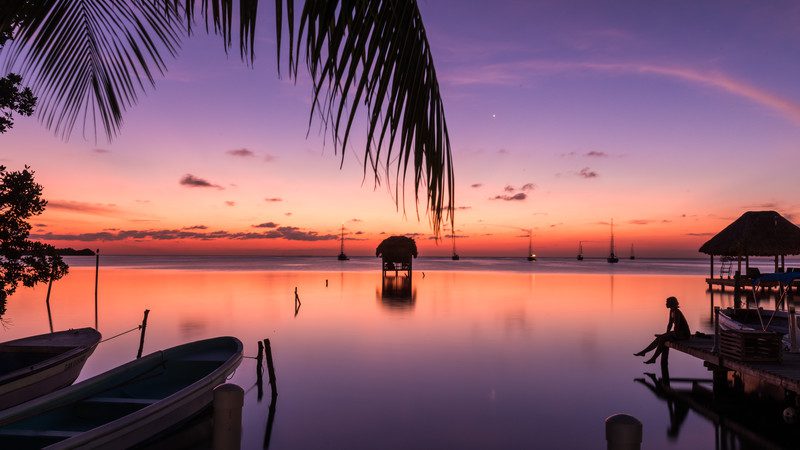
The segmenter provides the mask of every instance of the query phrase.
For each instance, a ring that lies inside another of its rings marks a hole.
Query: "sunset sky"
[[[420,4],[438,72],[453,149],[456,185],[456,234],[462,256],[523,255],[527,249],[526,229],[533,228],[535,252],[543,256],[573,256],[581,239],[590,257],[607,254],[610,219],[614,220],[619,253],[626,255],[632,242],[639,257],[699,256],[696,248],[746,210],[775,209],[796,223],[800,220],[797,156],[800,144],[800,6],[795,2],[680,1],[662,2],[420,0]],[[240,63],[237,52],[226,57],[218,37],[199,35],[185,40],[179,56],[168,63],[169,71],[127,115],[121,132],[111,143],[79,129],[65,142],[32,118],[17,118],[15,128],[0,137],[0,163],[15,171],[31,165],[50,205],[35,221],[33,236],[58,246],[101,248],[104,253],[295,254],[337,254],[340,226],[346,226],[350,255],[370,255],[385,234],[415,234],[422,255],[449,255],[450,241],[435,245],[422,201],[418,221],[412,186],[407,184],[407,200],[397,208],[386,185],[375,187],[370,176],[362,183],[362,141],[356,140],[345,155],[343,167],[315,120],[307,136],[311,89],[304,75],[297,84],[277,76],[272,3],[266,2],[258,28],[255,68]]]

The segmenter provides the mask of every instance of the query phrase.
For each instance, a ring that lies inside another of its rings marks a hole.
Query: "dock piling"
[[[95,286],[94,292],[95,320],[95,329],[99,329],[98,318],[98,294],[99,272],[99,258],[100,250],[96,249]]]
[[[226,383],[219,386],[214,389],[213,400],[213,450],[239,450],[241,446],[242,422],[242,411],[244,399],[244,391],[240,386],[230,383]]]
[[[256,372],[257,398],[259,402],[263,397],[263,359],[264,347],[262,341],[257,341],[258,351],[256,359],[257,363]]]
[[[719,350],[719,343],[720,327],[719,322],[720,306],[715,306],[714,309],[714,341],[713,352],[718,354]]]
[[[270,384],[273,398],[277,397],[276,379],[274,367],[274,363],[271,348],[270,340],[268,338],[263,341],[265,353]]]
[[[640,450],[642,441],[643,427],[642,423],[635,417],[625,414],[616,414],[606,419],[605,423],[607,446],[607,450]]]
[[[140,326],[141,331],[140,335],[140,339],[139,346],[137,354],[137,359],[141,358],[143,350],[148,317],[150,310],[146,309],[144,312],[142,324]]]
[[[47,312],[49,324],[50,333],[54,332],[50,303],[50,299],[53,280],[53,274],[55,267],[55,260],[53,266],[51,270],[51,275],[48,284],[47,292],[46,297],[46,302]]]

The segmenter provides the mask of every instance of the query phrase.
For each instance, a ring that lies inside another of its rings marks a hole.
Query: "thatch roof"
[[[415,258],[419,255],[417,249],[414,239],[404,236],[391,236],[380,243],[376,249],[376,256],[377,256],[390,261],[403,261],[410,260],[412,256]]]
[[[725,256],[759,256],[792,255],[800,254],[800,228],[775,211],[748,211],[704,244],[698,251],[707,254]]]

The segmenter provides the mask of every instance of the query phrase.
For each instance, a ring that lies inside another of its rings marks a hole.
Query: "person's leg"
[[[644,356],[649,352],[655,349],[658,345],[659,341],[659,337],[658,337],[652,341],[646,348],[641,351],[634,354],[636,356]]]
[[[665,344],[666,342],[674,340],[675,336],[674,330],[669,332],[661,335],[656,338],[656,350],[652,356],[644,363],[651,364],[655,363],[656,359],[662,354],[666,347]]]

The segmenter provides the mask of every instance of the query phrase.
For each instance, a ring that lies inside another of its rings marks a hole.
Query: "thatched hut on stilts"
[[[382,259],[382,297],[387,298],[410,298],[412,290],[412,260],[418,256],[416,244],[413,239],[405,236],[391,236],[380,243],[376,249],[376,256]]]
[[[722,272],[719,277],[715,277],[714,264],[714,257],[719,256],[736,262],[737,274],[750,276],[750,256],[763,257],[774,257],[774,269],[776,273],[785,271],[785,255],[800,255],[800,228],[775,211],[748,211],[700,247],[700,252],[710,255],[710,277],[706,279],[710,289],[712,285],[729,286],[739,283],[736,279],[725,279]],[[742,273],[742,262],[744,262],[745,269]],[[748,284],[744,281],[742,285]]]

